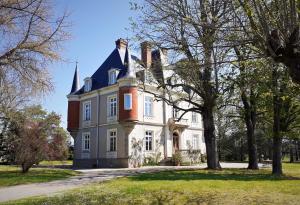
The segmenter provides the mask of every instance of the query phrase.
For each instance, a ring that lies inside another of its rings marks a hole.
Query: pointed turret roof
[[[116,47],[112,52],[102,64],[95,72],[91,77],[92,82],[92,86],[91,91],[105,87],[110,85],[108,77],[108,73],[110,69],[116,69],[120,72],[117,76],[117,80],[118,79],[125,77],[135,77],[135,73],[138,68],[137,67],[137,66],[142,67],[140,58],[130,54],[130,50],[127,46],[127,43],[123,41],[125,40],[120,39],[116,41]],[[78,95],[84,93],[84,89],[82,86],[78,91],[73,93],[74,95]],[[119,43],[121,42],[122,44]],[[75,80],[75,75],[74,78]],[[74,80],[73,83],[74,85]]]
[[[74,75],[73,80],[72,86],[70,94],[75,92],[79,90],[80,89],[79,78],[77,65],[77,61],[76,63],[76,66]]]
[[[125,73],[124,77],[134,77],[134,70],[131,60],[131,56],[127,45],[126,49],[124,61],[124,65],[127,69],[126,74]]]

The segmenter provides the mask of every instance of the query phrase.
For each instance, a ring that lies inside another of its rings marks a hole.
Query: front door
[[[173,152],[175,152],[179,150],[179,137],[177,133],[173,133]]]

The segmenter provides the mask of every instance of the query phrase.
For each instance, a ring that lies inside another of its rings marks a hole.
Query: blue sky
[[[81,85],[83,84],[83,79],[88,76],[91,76],[102,63],[115,47],[115,40],[121,37],[123,38],[132,37],[132,34],[125,29],[130,27],[130,23],[129,18],[133,16],[134,12],[130,10],[129,1],[125,0],[55,0],[55,9],[57,13],[62,12],[65,8],[71,13],[69,20],[72,24],[71,31],[72,39],[65,43],[62,55],[66,61],[54,64],[50,66],[50,72],[53,78],[55,89],[51,94],[44,97],[41,101],[42,106],[49,111],[54,111],[62,116],[63,125],[62,126],[66,128],[67,120],[67,100],[66,95],[70,92],[75,66],[75,62],[78,61],[78,65]]]

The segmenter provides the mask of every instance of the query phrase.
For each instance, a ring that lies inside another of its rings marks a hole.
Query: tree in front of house
[[[283,63],[288,69],[290,75],[294,82],[300,84],[300,26],[299,22],[300,18],[300,5],[298,0],[281,1],[273,0],[237,0],[236,10],[242,10],[244,15],[246,18],[241,20],[243,27],[244,35],[257,49],[259,53],[271,58],[276,64]]]
[[[217,150],[217,142],[215,130],[215,119],[216,101],[219,96],[218,79],[218,74],[220,69],[219,58],[222,49],[215,49],[220,43],[221,35],[225,34],[222,29],[228,21],[229,11],[229,5],[226,0],[218,1],[205,0],[203,1],[190,1],[174,0],[170,1],[156,0],[146,0],[142,6],[138,4],[132,3],[133,7],[141,14],[133,24],[133,26],[136,30],[137,38],[151,41],[152,45],[167,49],[174,54],[174,58],[177,62],[168,67],[174,74],[165,81],[166,76],[159,77],[162,71],[150,69],[158,81],[158,87],[164,89],[165,95],[155,96],[159,99],[163,100],[178,110],[184,114],[191,111],[202,114],[203,119],[204,135],[207,157],[207,165],[209,169],[216,169],[220,168]],[[187,108],[179,105],[185,103],[192,105],[192,108]],[[154,68],[161,66],[159,62],[154,62]],[[182,95],[175,97],[173,94],[174,90]]]
[[[27,172],[33,165],[38,163],[43,160],[63,160],[67,158],[68,154],[67,135],[66,131],[58,125],[61,123],[60,116],[54,113],[48,113],[41,108],[41,106],[32,106],[24,109],[20,111],[20,115],[18,119],[14,119],[17,125],[17,132],[15,135],[15,140],[11,143],[14,148],[15,158],[15,163],[21,166],[23,173]]]

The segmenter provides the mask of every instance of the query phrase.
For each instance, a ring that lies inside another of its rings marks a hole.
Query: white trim
[[[107,106],[106,104],[107,111],[106,109],[107,113],[107,122],[112,122],[117,121],[118,115],[118,98],[116,94],[111,95],[107,96]],[[111,111],[110,108],[110,100],[114,98],[116,98],[116,115],[110,116]]]
[[[90,152],[91,145],[90,141],[91,143],[91,137],[90,132],[83,132],[82,134],[82,138],[80,139],[82,139],[81,143],[82,141],[81,145],[82,143],[82,152]],[[88,136],[89,136],[89,141],[88,139],[89,143],[89,148],[87,149],[85,149],[85,137]]]
[[[119,71],[119,70],[115,68],[112,68],[108,70],[108,84],[111,85],[116,84],[117,83],[117,79]],[[115,74],[114,78],[114,82],[112,82],[111,75],[112,73]]]
[[[117,128],[112,128],[114,129],[108,129],[107,132],[107,144],[106,148],[107,146],[106,152],[107,150],[106,155],[106,157],[109,158],[117,158],[117,152],[118,148],[117,143],[118,145],[117,141],[118,143],[118,135]],[[111,136],[110,134],[111,132],[115,132],[116,133],[115,136],[116,139],[115,144],[115,151],[110,151],[110,142]]]
[[[133,99],[132,98],[132,93],[124,93],[124,110],[132,110]],[[129,96],[129,100],[130,106],[128,107],[126,107],[126,96]]]
[[[88,77],[84,79],[84,92],[88,92],[91,91],[92,85],[92,79],[89,77]]]
[[[154,132],[155,134],[154,130],[148,129],[144,129],[144,141],[143,139],[144,149],[142,149],[146,152],[152,152],[155,150],[155,146],[154,144],[155,140],[155,136]],[[152,139],[151,144],[152,142],[151,146],[152,146],[151,148],[153,149],[149,150],[146,150],[146,132],[151,132],[152,134]]]
[[[192,134],[192,149],[196,150],[200,149],[200,143],[199,134]],[[193,140],[196,139],[196,141]]]
[[[144,109],[143,114],[145,118],[153,118],[154,116],[154,96],[148,95],[144,95]],[[146,103],[146,98],[150,98],[152,99],[151,104],[151,111],[150,115],[146,115],[146,105],[145,107]]]
[[[84,101],[82,102],[83,106],[82,112],[83,110],[83,116],[82,114],[83,118],[83,122],[90,122],[92,117],[92,113],[91,100],[87,101]],[[86,120],[86,112],[85,108],[87,107],[84,107],[88,104],[89,104],[90,110],[90,119],[88,120]]]

